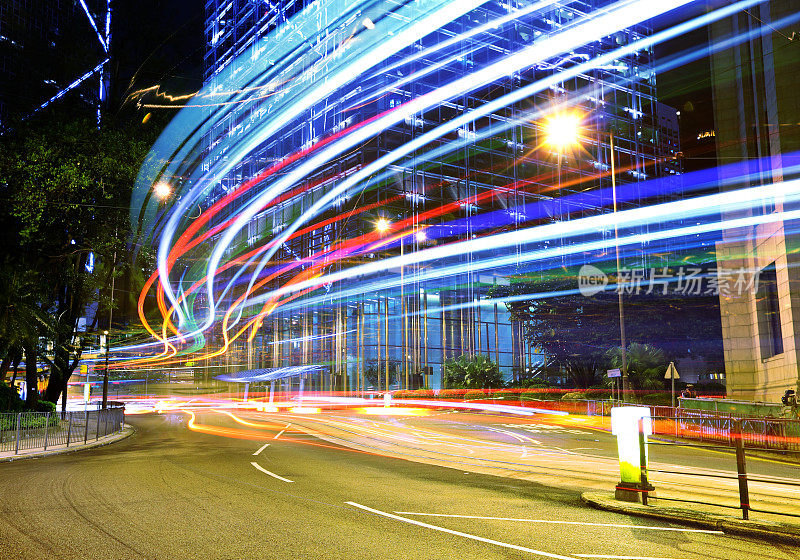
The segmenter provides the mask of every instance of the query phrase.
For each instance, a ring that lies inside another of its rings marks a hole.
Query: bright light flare
[[[386,233],[391,228],[391,223],[388,219],[384,218],[379,218],[375,223],[375,230],[380,233]]]
[[[560,113],[549,118],[545,121],[544,128],[547,144],[560,150],[578,145],[581,117],[575,113]]]
[[[169,183],[163,181],[159,181],[153,185],[153,190],[155,195],[158,199],[163,201],[170,196],[172,192],[172,188]]]
[[[355,411],[359,414],[370,415],[393,416],[425,416],[431,414],[430,410],[418,408],[396,408],[384,407],[368,407],[356,408]]]

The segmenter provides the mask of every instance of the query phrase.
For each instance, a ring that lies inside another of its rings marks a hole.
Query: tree
[[[30,271],[17,268],[6,260],[0,271],[0,350],[3,356],[0,366],[0,374],[4,377],[10,363],[14,365],[14,378],[16,378],[16,370],[24,354],[26,366],[27,404],[31,408],[35,406],[38,394],[35,389],[38,384],[38,373],[37,362],[39,337],[48,334],[49,326],[46,315],[40,308],[39,297],[42,291]]]
[[[566,372],[574,386],[584,388],[597,384],[603,370],[608,364],[608,349],[620,346],[618,297],[615,291],[602,291],[591,296],[584,296],[578,290],[577,274],[564,273],[493,288],[491,295],[496,298],[515,296],[506,303],[512,321],[523,322],[525,339]],[[638,294],[624,294],[626,341],[656,346],[672,359],[690,354],[702,356],[713,364],[722,363],[721,326],[717,295],[684,296],[680,294],[646,293],[648,289],[642,289]]]
[[[445,364],[444,384],[448,388],[481,389],[503,387],[503,380],[498,365],[483,355],[473,356],[462,355],[455,359],[448,360]]]
[[[0,138],[0,193],[2,197],[0,254],[14,269],[35,275],[42,290],[36,294],[36,304],[49,318],[49,332],[25,343],[26,365],[35,369],[37,358],[50,365],[50,379],[45,398],[53,402],[66,393],[67,384],[100,320],[99,313],[105,314],[111,303],[104,289],[119,264],[113,261],[113,254],[124,255],[130,195],[140,165],[149,148],[153,133],[138,135],[134,128],[111,123],[98,130],[92,120],[50,120],[31,123]],[[78,329],[82,318],[86,318],[86,329]],[[41,341],[48,351],[42,352]]]
[[[528,342],[542,351],[548,361],[564,369],[575,387],[585,388],[595,385],[599,371],[605,363],[605,352],[610,344],[608,318],[601,313],[585,298],[579,294],[571,294],[575,287],[571,280],[555,277],[534,283],[519,283],[508,286],[497,286],[492,293],[492,297],[518,296],[526,294],[558,294],[551,297],[533,297],[528,300],[512,300],[506,304],[513,321],[521,321],[524,325],[524,335]]]
[[[665,374],[668,362],[663,351],[653,346],[634,342],[627,346],[626,356],[629,380],[635,390],[648,390],[663,389]],[[609,350],[607,354],[611,365],[617,368],[621,367],[622,362],[621,347],[617,347]]]

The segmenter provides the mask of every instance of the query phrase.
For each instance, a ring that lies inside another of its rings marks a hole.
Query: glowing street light
[[[579,140],[580,116],[574,113],[560,113],[549,118],[545,123],[545,127],[546,143],[553,147],[557,148],[561,151],[568,147],[577,145]]]
[[[559,190],[561,186],[561,162],[562,154],[567,147],[578,146],[580,138],[580,133],[581,114],[574,112],[557,113],[547,119],[544,125],[546,139],[545,143],[558,149],[557,179]],[[620,323],[620,331],[622,363],[623,400],[628,402],[630,393],[630,383],[628,373],[623,296],[622,290],[618,288],[618,304]],[[613,214],[617,214],[617,195],[614,136],[613,130],[606,133],[609,138],[613,209]],[[615,221],[614,233],[615,241],[617,278],[619,278],[620,262],[618,227]]]
[[[171,185],[164,181],[160,181],[153,185],[154,195],[160,200],[164,200],[171,195],[172,191]]]
[[[384,218],[379,218],[375,223],[375,230],[380,233],[385,233],[390,229],[391,223],[388,219]]]
[[[371,19],[367,17],[362,22],[362,23],[366,28],[371,30],[375,28],[375,24],[374,23]]]

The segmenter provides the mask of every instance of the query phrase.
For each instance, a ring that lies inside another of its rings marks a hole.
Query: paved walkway
[[[616,500],[613,492],[585,492],[580,496],[583,502],[596,508],[635,516],[658,519],[688,525],[699,528],[720,530],[725,533],[774,541],[778,540],[800,546],[800,504],[790,506],[799,517],[782,516],[759,513],[751,513],[751,517],[757,515],[759,519],[743,520],[740,511],[738,517],[719,513],[720,508],[696,503],[668,501],[659,501],[657,497],[649,499],[647,505]]]
[[[16,454],[12,451],[0,452],[0,462],[12,461],[17,459],[41,457],[63,453],[67,453],[107,445],[124,439],[136,432],[132,426],[125,424],[124,430],[93,440],[86,442],[72,443],[68,446],[64,444],[48,446],[46,450],[42,448],[38,448],[21,450]]]

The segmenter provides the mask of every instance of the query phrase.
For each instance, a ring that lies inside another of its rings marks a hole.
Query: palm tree
[[[663,389],[663,377],[667,366],[667,362],[664,352],[660,349],[648,344],[641,344],[633,342],[627,348],[627,365],[629,378],[634,388],[648,390]],[[609,361],[613,367],[621,367],[621,348],[614,348],[608,351]]]

